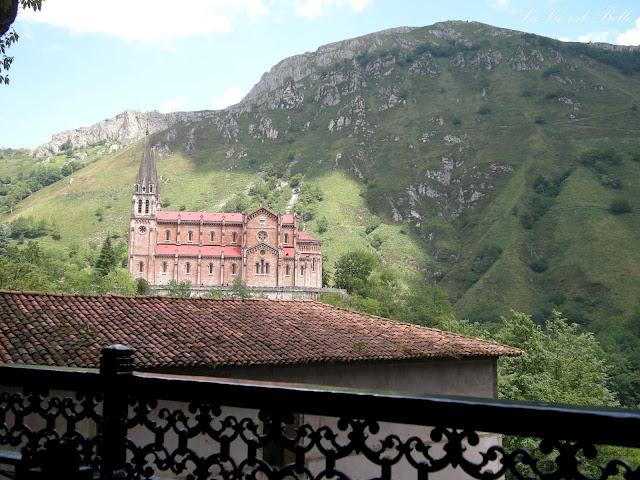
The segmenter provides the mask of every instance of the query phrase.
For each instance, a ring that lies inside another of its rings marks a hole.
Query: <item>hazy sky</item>
[[[94,123],[128,109],[171,111],[222,108],[240,100],[269,68],[285,57],[313,50],[324,44],[395,26],[422,26],[449,19],[473,20],[571,41],[599,41],[640,45],[640,3],[636,0],[605,1],[541,0],[530,2],[515,0],[438,1],[416,0],[157,0],[45,0],[42,12],[23,12],[14,26],[21,38],[9,53],[16,57],[10,72],[11,85],[0,87],[0,147],[33,147],[45,142],[58,131]]]

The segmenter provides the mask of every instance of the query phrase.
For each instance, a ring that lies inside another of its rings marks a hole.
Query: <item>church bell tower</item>
[[[156,242],[156,213],[160,208],[160,191],[158,180],[155,157],[149,141],[148,130],[147,131],[142,158],[136,178],[133,186],[131,216],[129,235],[129,259],[128,263],[129,271],[135,278],[145,278],[150,284],[154,284],[154,246]]]

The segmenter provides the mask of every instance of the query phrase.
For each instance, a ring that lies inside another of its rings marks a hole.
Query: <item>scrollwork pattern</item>
[[[459,476],[487,480],[509,477],[521,480],[546,479],[603,480],[609,478],[640,479],[640,468],[634,470],[622,460],[612,459],[592,476],[585,473],[584,460],[595,460],[598,452],[593,444],[545,439],[540,441],[538,456],[521,448],[510,452],[498,444],[483,448],[480,436],[476,431],[439,427],[424,427],[424,434],[403,439],[401,434],[381,435],[381,424],[375,420],[344,418],[314,426],[296,421],[302,417],[286,413],[263,410],[243,417],[228,414],[223,407],[206,401],[196,401],[174,408],[159,405],[156,400],[132,399],[130,408],[128,451],[130,478],[149,479],[161,472],[169,472],[190,480],[215,478],[230,479],[332,479],[349,479],[355,475],[352,466],[359,462],[367,463],[369,470],[375,469],[375,478],[393,479],[395,470],[402,464],[404,479],[407,469],[414,472],[409,478],[427,479],[448,468],[456,468]],[[144,431],[151,440],[147,443],[135,441]],[[269,451],[281,452],[275,459],[269,457]]]

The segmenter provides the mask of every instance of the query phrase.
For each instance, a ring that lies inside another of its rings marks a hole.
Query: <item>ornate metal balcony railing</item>
[[[138,373],[132,371],[132,350],[118,345],[104,349],[100,371],[0,365],[0,469],[5,477],[22,479],[129,478],[243,479],[452,478],[498,479],[503,477],[556,479],[611,478],[640,479],[640,468],[628,465],[624,459],[602,457],[608,453],[617,456],[621,450],[604,449],[599,453],[599,445],[640,448],[640,412],[614,409],[586,409],[527,403],[447,397],[420,397],[314,387]],[[503,434],[539,438],[539,447],[534,453],[521,449],[510,451],[501,445]]]

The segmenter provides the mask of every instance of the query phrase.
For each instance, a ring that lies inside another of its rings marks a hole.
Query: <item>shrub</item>
[[[489,105],[485,104],[481,106],[478,111],[478,114],[482,115],[486,115],[490,113],[492,109],[491,108]]]
[[[502,253],[502,249],[498,246],[493,244],[483,246],[474,260],[471,267],[471,271],[477,275],[481,275],[487,271],[492,266]]]
[[[561,69],[559,65],[554,65],[544,70],[542,74],[543,78],[547,78],[551,76],[552,75],[561,73]]]
[[[546,124],[546,120],[545,117],[541,116],[536,116],[534,122],[537,124],[541,125]]]
[[[541,273],[545,272],[548,268],[548,263],[546,259],[544,258],[540,258],[532,262],[530,266],[531,270],[537,273]]]
[[[461,126],[462,122],[460,118],[458,117],[454,117],[452,120],[452,124],[457,127]]]
[[[618,199],[611,202],[609,209],[610,213],[617,215],[628,213],[632,211],[632,208],[629,202],[625,199]]]

